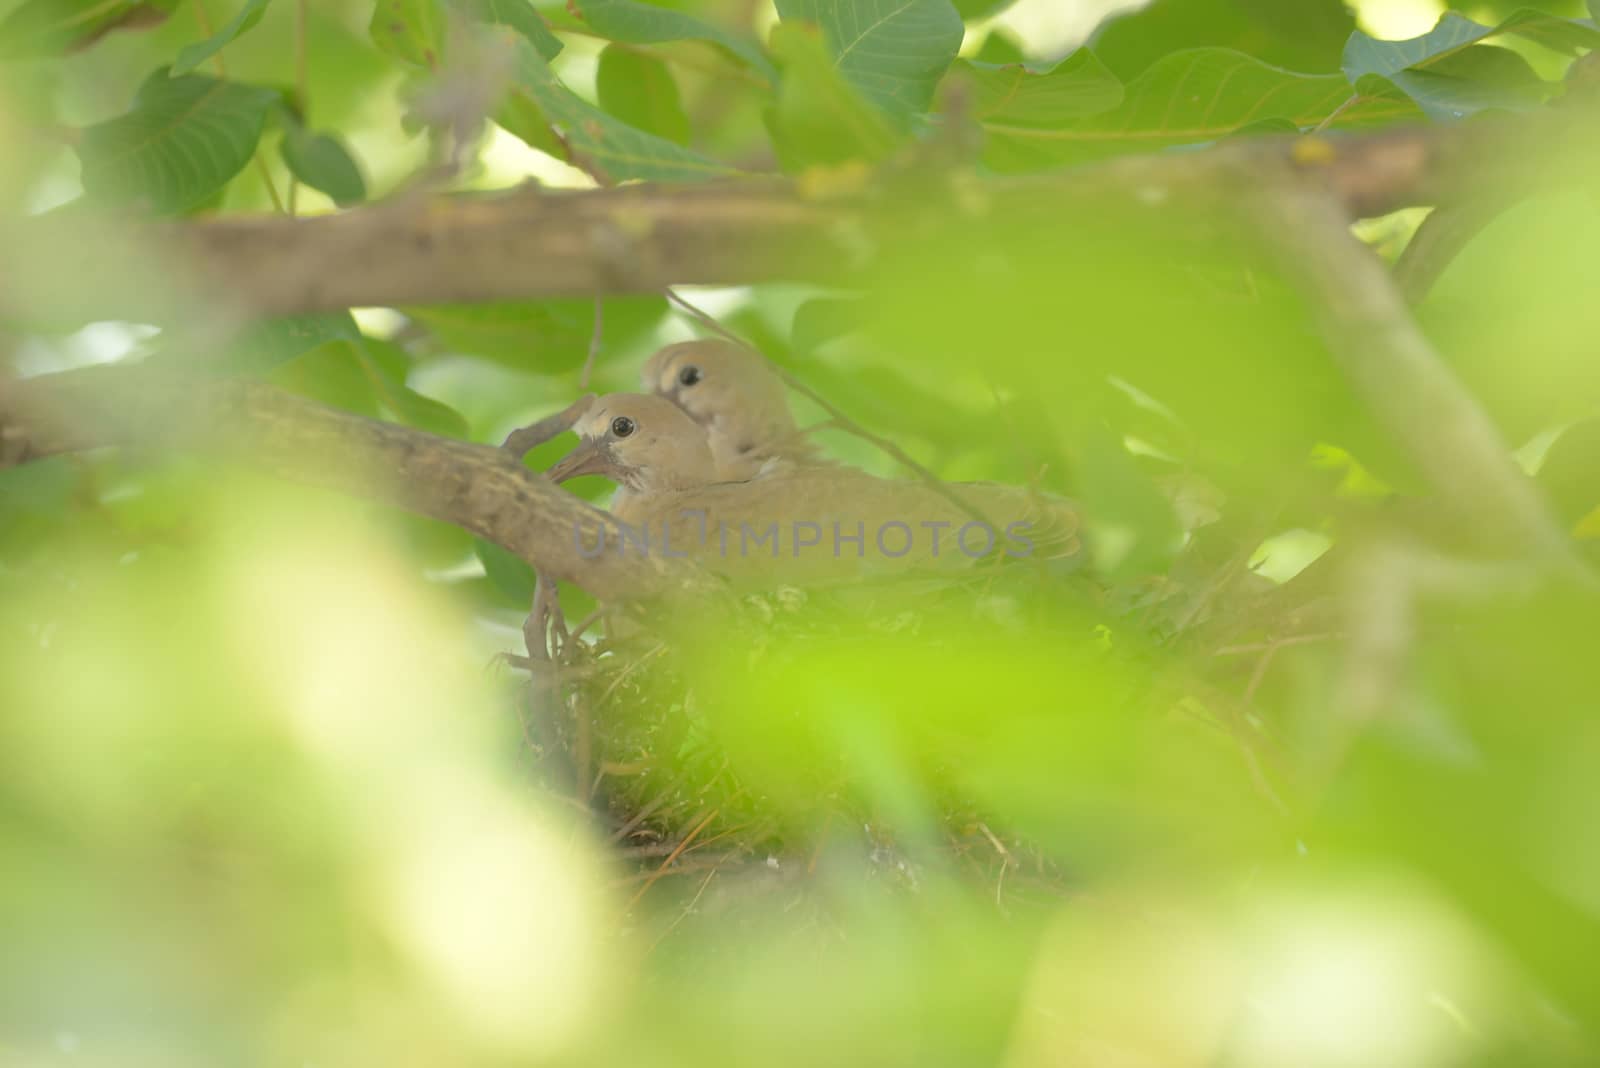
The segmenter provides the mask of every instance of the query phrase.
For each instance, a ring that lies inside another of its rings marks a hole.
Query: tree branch
[[[505,548],[552,577],[578,585],[602,600],[639,599],[677,591],[712,588],[712,581],[682,559],[620,551],[617,522],[524,467],[506,452],[344,413],[261,384],[231,381],[199,384],[138,369],[111,366],[6,383],[0,391],[0,425],[23,431],[34,455],[119,445],[148,445],[233,453],[238,461],[294,481],[322,486],[448,522]],[[606,551],[593,554],[599,528],[607,531]]]
[[[678,186],[639,184],[596,190],[552,192],[532,187],[495,195],[407,197],[318,218],[247,217],[113,227],[101,220],[29,219],[0,238],[14,260],[0,275],[0,313],[24,317],[34,302],[70,294],[85,315],[152,321],[152,294],[128,283],[157,258],[175,269],[171,307],[235,306],[256,314],[291,314],[360,307],[657,292],[677,284],[744,284],[780,280],[846,281],[869,262],[873,225],[888,197],[873,188],[819,200],[788,180],[757,178]],[[1554,108],[1537,116],[1346,135],[1234,140],[1203,151],[1130,156],[1041,175],[983,180],[980,191],[994,203],[1135,203],[1154,192],[1179,202],[1203,204],[1250,195],[1260,175],[1292,169],[1356,218],[1453,198],[1482,187],[1519,190],[1536,183],[1584,180],[1600,161],[1600,144],[1579,109]]]

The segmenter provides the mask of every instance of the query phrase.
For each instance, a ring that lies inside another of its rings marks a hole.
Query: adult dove
[[[732,576],[780,576],[787,579],[840,577],[921,567],[969,566],[989,556],[1038,559],[1076,556],[1079,550],[1077,510],[1068,502],[999,483],[954,483],[945,487],[963,503],[959,505],[926,483],[883,479],[852,468],[791,466],[768,471],[757,479],[724,479],[704,428],[665,398],[636,394],[611,394],[597,398],[575,425],[581,443],[547,472],[557,483],[581,475],[601,475],[619,485],[610,510],[625,527],[621,542],[608,543],[600,528],[572,533],[581,553],[628,552],[695,558],[712,571]]]
[[[727,480],[750,479],[795,465],[824,463],[794,421],[784,383],[759,353],[736,343],[719,339],[702,339],[667,345],[645,363],[642,378],[645,389],[675,403],[704,428],[719,474]]]

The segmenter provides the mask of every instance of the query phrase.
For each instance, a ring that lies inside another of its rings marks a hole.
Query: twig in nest
[[[1003,843],[984,822],[980,821],[976,825],[1002,859],[1002,865],[996,881],[995,896],[996,905],[1002,914],[1008,914],[1003,898],[1004,879],[1007,870],[1013,863],[1012,855]]]
[[[629,901],[627,908],[630,910],[636,906],[643,896],[705,828],[719,814],[719,809],[713,806],[695,825],[682,840],[677,847],[650,876]]]
[[[720,870],[721,866],[720,862],[709,870],[691,899],[685,907],[651,944],[650,952],[654,951],[679,924],[682,920],[692,912],[704,893],[710,882]]]
[[[826,412],[837,427],[870,443],[909,469],[937,493],[970,517],[987,526],[993,526],[986,516],[956,493],[940,478],[891,441],[874,433],[855,421],[817,392],[776,363],[768,365],[788,386],[814,402]],[[723,325],[708,313],[694,305],[669,288],[665,292],[669,301],[723,338],[748,349],[758,351],[751,343]]]

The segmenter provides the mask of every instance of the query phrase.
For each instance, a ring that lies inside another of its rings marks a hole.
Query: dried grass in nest
[[[673,648],[651,636],[641,635],[577,649],[561,674],[569,680],[547,754],[568,769],[574,795],[598,815],[623,866],[617,882],[631,901],[700,899],[716,877],[721,885],[738,882],[746,895],[793,894],[816,877],[850,869],[852,876],[894,892],[917,893],[931,869],[968,880],[993,895],[1000,910],[1059,899],[1071,884],[1059,865],[1041,849],[957,797],[946,797],[932,829],[920,828],[906,837],[874,810],[841,765],[805,767],[815,804],[801,808],[777,803],[744,780],[697,710],[695,695],[676,665]],[[791,593],[756,601],[756,616],[776,638],[826,641],[836,636]],[[904,612],[883,621],[889,628],[905,626]]]

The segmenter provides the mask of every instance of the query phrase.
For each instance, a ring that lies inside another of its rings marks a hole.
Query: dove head
[[[574,427],[582,441],[547,473],[557,483],[582,475],[600,475],[637,494],[691,488],[715,481],[715,466],[704,429],[673,404],[661,398],[639,394],[617,393],[597,397]]]
[[[645,365],[643,378],[646,389],[675,403],[706,429],[719,462],[759,450],[796,433],[784,384],[759,353],[727,340],[705,339],[672,344],[658,351]]]

